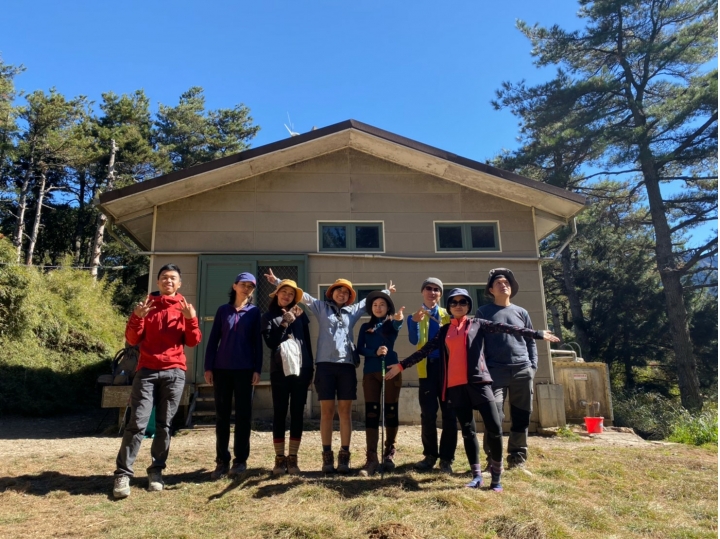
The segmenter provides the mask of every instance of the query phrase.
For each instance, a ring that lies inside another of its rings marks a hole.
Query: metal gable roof
[[[145,235],[148,214],[152,212],[153,207],[201,193],[225,185],[346,148],[351,148],[476,190],[493,194],[535,208],[549,219],[539,232],[542,237],[574,215],[581,211],[587,201],[584,196],[484,164],[354,120],[348,120],[189,168],[101,194],[99,198],[100,209],[130,233],[136,241]]]

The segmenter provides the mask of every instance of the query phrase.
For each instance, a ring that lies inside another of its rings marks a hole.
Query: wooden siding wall
[[[342,150],[325,156],[158,207],[155,243],[156,251],[219,253],[310,253],[307,292],[317,296],[319,285],[331,283],[340,276],[356,283],[396,283],[399,292],[394,298],[397,307],[406,306],[406,313],[410,313],[421,304],[420,285],[427,276],[439,277],[448,287],[461,284],[485,284],[489,269],[509,265],[517,277],[522,289],[513,301],[528,310],[537,328],[546,328],[539,263],[534,261],[514,262],[483,259],[487,257],[537,257],[531,209],[493,196],[482,194],[432,176],[415,172],[353,150]],[[435,257],[439,260],[390,260],[379,258],[352,258],[312,254],[317,252],[317,220],[380,220],[384,222],[385,255]],[[499,222],[502,253],[435,254],[434,224],[435,220],[486,220]],[[183,294],[197,306],[197,256],[156,256],[153,265],[155,273],[163,263],[176,262],[183,271]],[[549,382],[551,377],[548,347],[539,342],[540,359],[537,382]],[[404,326],[395,347],[402,358],[413,352]],[[404,383],[416,385],[416,368],[404,374]],[[363,410],[362,391],[358,391],[357,410]],[[317,324],[311,323],[313,339],[317,338]],[[194,353],[189,350],[188,361],[194,363]],[[442,259],[449,256],[464,257],[454,260]]]

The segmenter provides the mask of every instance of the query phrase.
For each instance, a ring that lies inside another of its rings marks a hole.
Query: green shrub
[[[103,281],[96,282],[88,272],[67,267],[45,273],[36,268],[13,265],[15,258],[14,247],[3,238],[0,242],[0,414],[15,413],[34,415],[48,415],[66,412],[97,404],[96,380],[98,375],[109,372],[110,359],[123,343],[124,317],[119,314],[111,302],[113,288]]]
[[[718,444],[718,420],[717,403],[714,399],[707,401],[702,412],[693,415],[682,407],[679,402],[665,397],[657,393],[637,391],[613,392],[613,399],[614,421],[615,425],[631,427],[643,438],[654,440],[665,440],[693,445]]]
[[[632,427],[641,437],[652,440],[662,440],[667,438],[672,430],[672,426],[684,411],[679,404],[657,393],[637,391],[613,391],[614,424],[618,426]]]
[[[718,417],[717,404],[708,404],[702,412],[694,416],[684,410],[672,426],[671,432],[668,438],[670,441],[692,445],[718,444]]]

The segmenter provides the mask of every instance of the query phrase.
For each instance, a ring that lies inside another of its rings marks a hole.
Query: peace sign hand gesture
[[[148,295],[145,301],[137,303],[133,312],[138,318],[144,318],[151,310],[155,308],[151,299],[151,295]]]
[[[268,268],[268,273],[264,274],[264,276],[269,283],[274,286],[276,286],[277,278],[274,274],[271,268]]]
[[[186,301],[184,297],[183,297],[180,304],[181,306],[181,311],[183,315],[186,319],[191,319],[196,316],[196,312],[194,307]]]
[[[395,313],[394,318],[397,321],[401,321],[404,319],[404,315],[403,310],[404,312],[405,307],[403,306]]]
[[[392,294],[396,292],[396,287],[392,282],[392,280],[389,281],[388,289],[391,295]]]

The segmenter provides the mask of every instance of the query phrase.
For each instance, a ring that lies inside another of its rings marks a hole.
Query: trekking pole
[[[384,446],[385,434],[385,376],[386,373],[385,362],[386,357],[384,353],[381,357],[381,420],[381,453],[383,460],[380,467],[381,471],[381,480],[384,480],[384,473],[385,469],[384,464],[384,458],[385,450]]]

